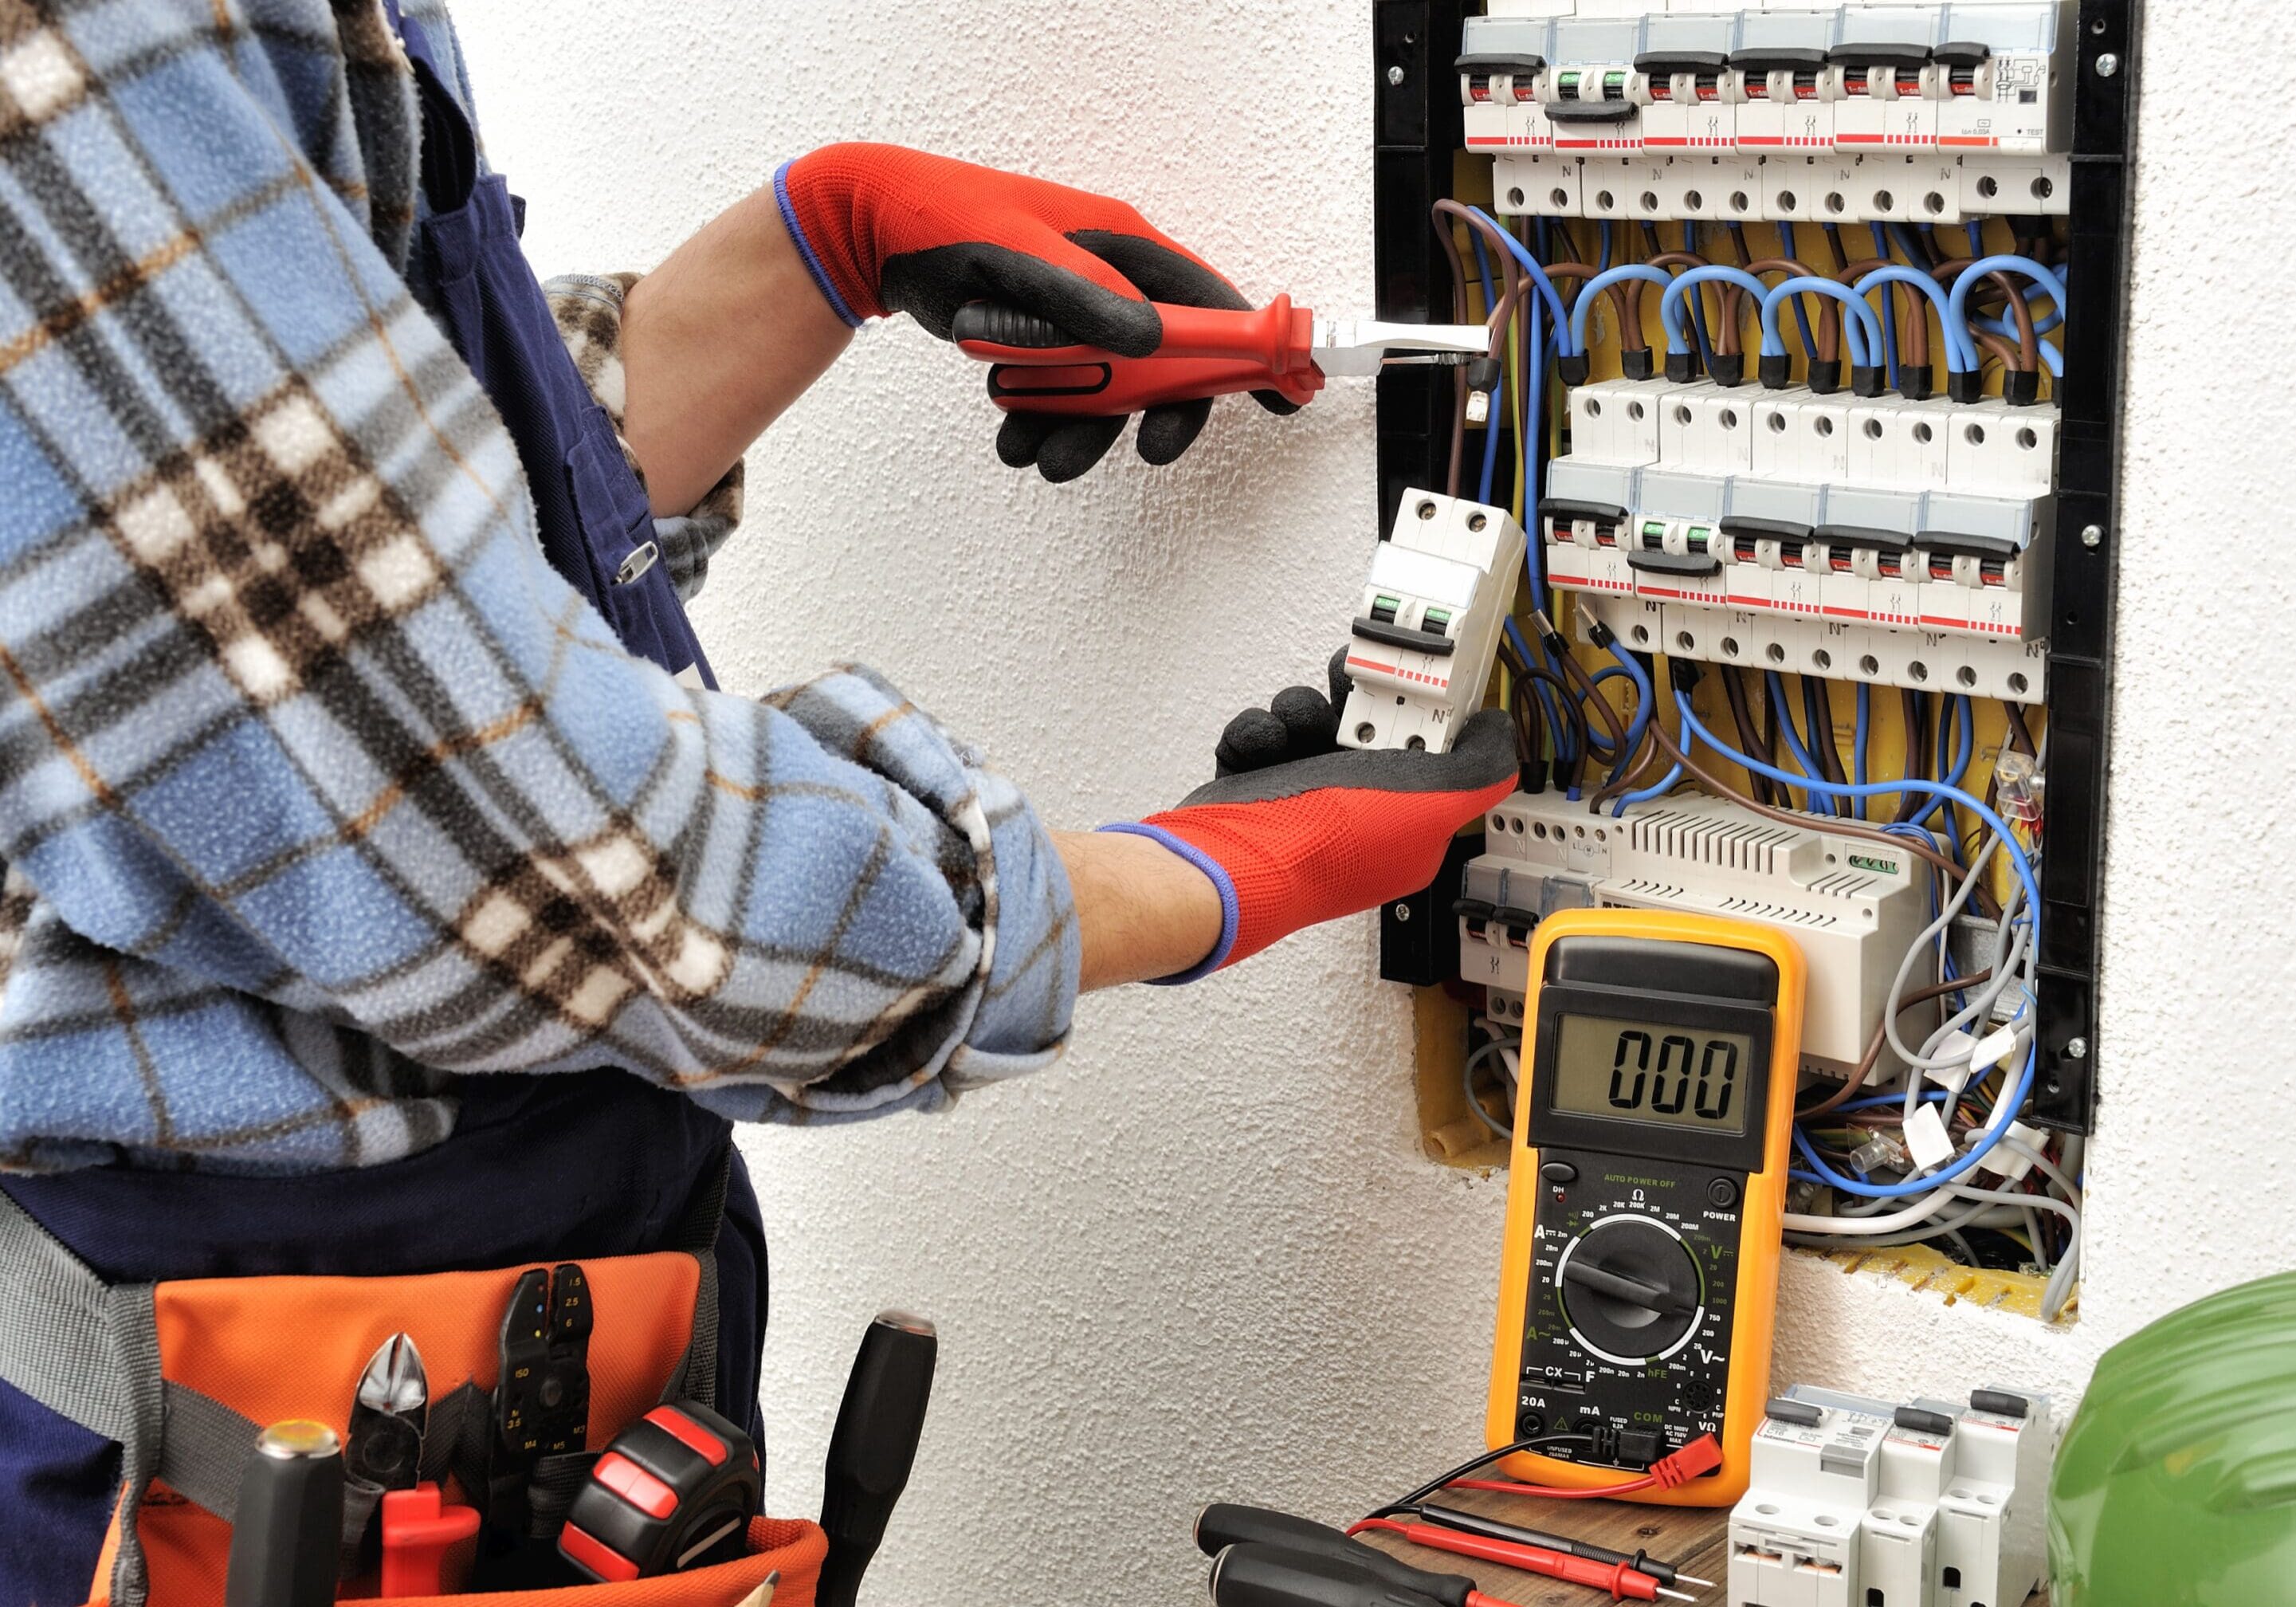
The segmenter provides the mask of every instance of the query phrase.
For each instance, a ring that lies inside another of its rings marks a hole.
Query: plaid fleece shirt
[[[376,0],[0,0],[0,1164],[29,1170],[107,1163],[299,1171],[381,1163],[449,1133],[461,1077],[620,1066],[735,1119],[800,1119],[932,1106],[959,1089],[1046,1065],[1064,1043],[1079,949],[1061,864],[1021,795],[878,677],[847,667],[755,701],[691,689],[621,650],[603,620],[547,566],[512,439],[471,374],[408,291],[420,122],[408,65]],[[556,286],[559,320],[602,401],[619,407],[618,279]],[[738,481],[663,531],[673,573],[690,589],[737,512]],[[412,5],[463,87],[450,29],[437,4]]]

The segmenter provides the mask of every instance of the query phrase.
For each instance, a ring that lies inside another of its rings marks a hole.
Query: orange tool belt
[[[315,1419],[348,1438],[358,1377],[375,1348],[397,1332],[411,1335],[423,1357],[431,1390],[421,1474],[483,1508],[504,1312],[524,1267],[398,1277],[250,1277],[109,1285],[3,1193],[0,1200],[0,1376],[56,1413],[123,1446],[121,1492],[88,1600],[89,1607],[220,1607],[238,1484],[261,1425],[287,1419]],[[724,1195],[721,1186],[671,1250],[581,1261],[598,1317],[590,1337],[588,1446],[596,1449],[665,1399],[715,1402],[717,1311],[714,1243]],[[733,1562],[619,1584],[420,1599],[438,1603],[480,1600],[518,1607],[741,1607],[774,1575],[773,1607],[810,1607],[827,1541],[816,1523],[758,1517],[749,1527],[748,1554]],[[346,1508],[348,1555],[381,1495],[353,1487]],[[570,1492],[587,1465],[587,1455],[553,1471]]]

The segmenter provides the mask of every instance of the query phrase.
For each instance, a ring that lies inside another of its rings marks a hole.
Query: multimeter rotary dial
[[[1576,1338],[1590,1352],[1615,1364],[1633,1365],[1665,1359],[1687,1343],[1704,1320],[1704,1283],[1693,1252],[1674,1228],[1654,1218],[1629,1213],[1599,1218],[1570,1242],[1558,1259],[1556,1272],[1563,1313]]]

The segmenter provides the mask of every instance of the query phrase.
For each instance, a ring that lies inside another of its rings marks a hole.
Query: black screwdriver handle
[[[821,1522],[830,1543],[815,1595],[817,1607],[853,1607],[861,1579],[883,1537],[890,1518],[911,1473],[927,1410],[937,1352],[937,1334],[930,1321],[896,1312],[882,1313],[864,1332],[827,1453]]]
[[[1307,1519],[1267,1509],[1230,1504],[1215,1504],[1206,1508],[1197,1521],[1196,1541],[1206,1555],[1217,1555],[1228,1547],[1242,1545],[1267,1546],[1368,1570],[1386,1585],[1426,1597],[1446,1607],[1464,1607],[1477,1586],[1465,1576],[1437,1574],[1414,1568],[1335,1529]]]
[[[1210,1594],[1216,1607],[1434,1607],[1435,1598],[1391,1585],[1365,1568],[1351,1562],[1261,1544],[1240,1544],[1221,1551],[1215,1561],[1210,1578]]]
[[[272,1425],[262,1432],[242,1477],[229,1546],[225,1598],[226,1607],[333,1607],[343,1525],[344,1472],[339,1439],[332,1429],[316,1423],[292,1421]]]

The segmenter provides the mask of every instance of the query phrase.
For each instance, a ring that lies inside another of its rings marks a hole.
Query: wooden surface
[[[1642,1550],[1690,1575],[1716,1582],[1710,1590],[1678,1585],[1701,1607],[1725,1607],[1726,1595],[1728,1510],[1641,1506],[1621,1502],[1532,1500],[1497,1493],[1452,1490],[1439,1497],[1440,1504],[1600,1545],[1629,1555]],[[1390,1533],[1367,1531],[1360,1537],[1417,1567],[1441,1573],[1471,1575],[1487,1594],[1521,1607],[1595,1607],[1603,1599],[1586,1587],[1529,1575],[1475,1559],[1423,1548]],[[2027,1607],[2046,1607],[2046,1591],[2037,1592]]]

